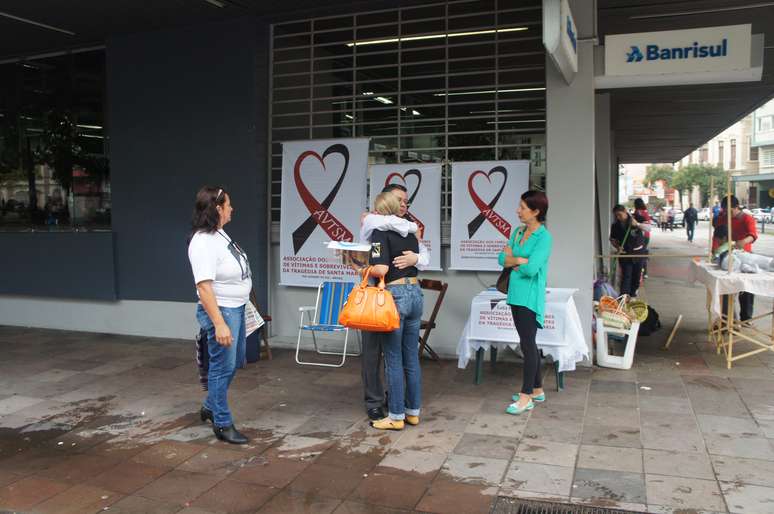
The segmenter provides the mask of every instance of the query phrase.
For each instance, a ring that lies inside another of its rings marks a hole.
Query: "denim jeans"
[[[204,407],[212,411],[214,416],[214,425],[218,427],[229,427],[234,423],[228,406],[227,397],[227,391],[238,367],[244,367],[246,355],[245,350],[246,346],[244,306],[233,308],[220,307],[221,313],[232,334],[233,342],[229,347],[222,346],[216,341],[214,324],[200,303],[197,308],[197,320],[202,328],[207,331],[207,342],[209,353],[208,388],[208,395],[204,403]]]
[[[385,374],[389,395],[388,401],[389,417],[394,420],[403,420],[406,414],[418,416],[421,408],[421,372],[418,353],[419,332],[423,307],[423,295],[419,285],[395,285],[386,287],[393,295],[400,317],[400,327],[393,332],[385,333],[382,341],[385,365]]]

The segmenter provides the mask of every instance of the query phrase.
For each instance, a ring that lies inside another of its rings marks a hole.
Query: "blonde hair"
[[[397,215],[400,211],[400,201],[398,197],[390,192],[383,192],[376,196],[374,203],[374,210],[380,214],[385,215]]]

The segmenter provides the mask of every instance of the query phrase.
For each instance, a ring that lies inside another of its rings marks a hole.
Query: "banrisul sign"
[[[722,72],[749,68],[751,56],[751,25],[728,26],[657,32],[611,35],[605,37],[605,76],[626,75],[646,75],[679,73]]]

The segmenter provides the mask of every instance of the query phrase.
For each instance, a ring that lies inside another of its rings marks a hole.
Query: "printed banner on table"
[[[325,243],[332,241],[355,241],[359,230],[361,213],[365,209],[366,185],[367,180],[368,138],[296,141],[283,143],[281,220],[280,229],[281,285],[317,287],[321,282],[331,280],[356,280],[355,272],[341,263],[341,258],[326,248]]]
[[[518,334],[515,329],[510,306],[505,302],[505,295],[496,291],[485,291],[476,296],[471,304],[471,311],[467,337],[471,339],[499,342],[519,342]],[[543,328],[538,330],[535,340],[541,345],[566,345],[565,328],[568,310],[574,289],[552,289],[548,288],[546,299]]]
[[[409,207],[407,217],[417,224],[423,233],[421,237],[417,236],[430,253],[430,263],[427,270],[441,270],[440,256],[441,252],[440,214],[441,208],[441,165],[395,164],[397,165],[371,165],[370,197],[372,202],[385,186],[392,183],[400,184],[407,188]]]
[[[496,161],[458,162],[453,164],[452,175],[451,269],[496,271],[501,269],[497,260],[498,255],[510,236],[512,229],[520,225],[516,212],[521,195],[528,189],[529,171],[529,160],[518,161]]]

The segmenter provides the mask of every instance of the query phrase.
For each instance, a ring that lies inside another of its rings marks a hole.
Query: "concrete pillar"
[[[604,254],[608,247],[608,234],[611,221],[611,209],[616,202],[613,197],[612,181],[617,180],[617,168],[613,162],[612,140],[610,126],[610,97],[609,93],[595,95],[595,150],[596,172],[596,183],[598,199],[599,219],[595,242],[601,238],[602,247],[596,249]],[[599,261],[594,262],[597,266]]]
[[[553,248],[548,279],[549,286],[575,288],[579,290],[575,297],[587,344],[591,350],[592,295],[594,260],[595,195],[594,190],[595,140],[595,121],[593,41],[578,41],[578,73],[570,86],[566,84],[561,74],[549,60],[546,64],[547,99],[547,166],[546,189],[550,204],[548,227],[553,235]]]

